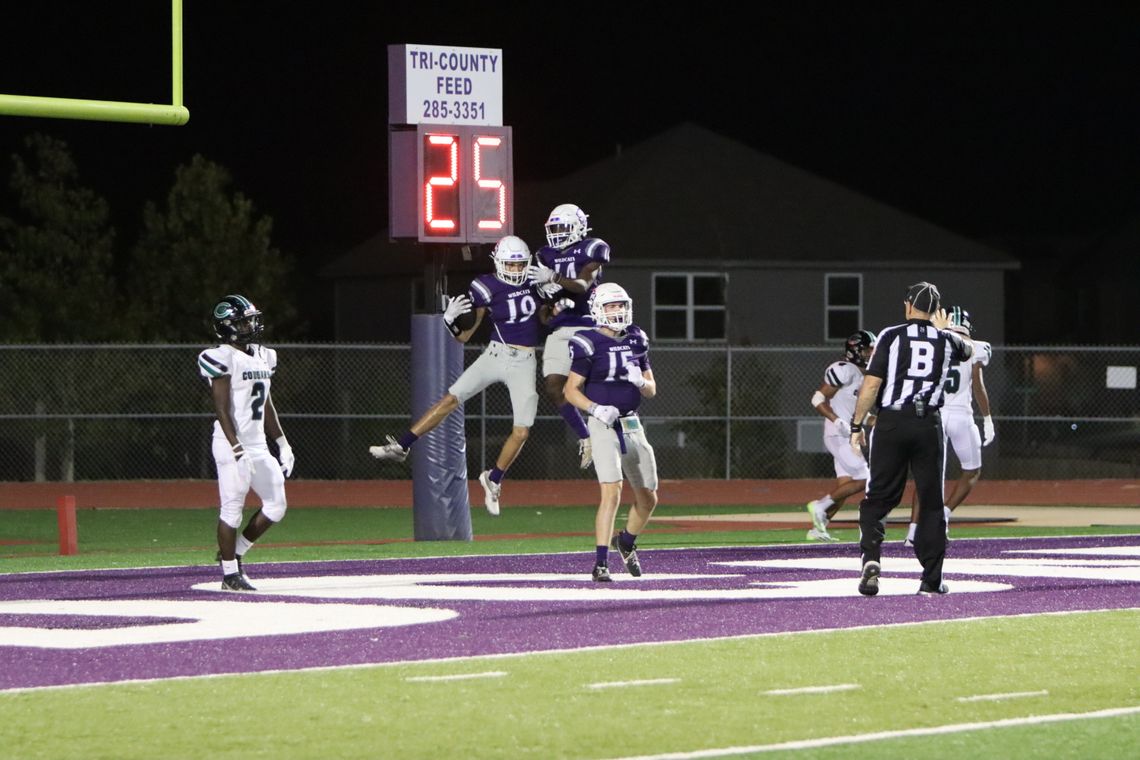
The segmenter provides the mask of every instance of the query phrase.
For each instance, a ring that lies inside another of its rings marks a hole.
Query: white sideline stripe
[[[503,677],[508,674],[504,671],[488,671],[480,673],[459,674],[432,676],[412,676],[405,678],[405,682],[437,682],[454,681],[487,678],[496,678]]]
[[[1115,708],[1085,713],[1065,713],[998,720],[909,729],[784,742],[776,744],[746,746],[617,758],[613,760],[686,760],[766,752],[807,749],[874,742],[898,738],[949,734],[989,729],[1071,721],[1117,717],[1140,713],[1140,705],[1122,708]]]
[[[835,685],[807,687],[783,689],[775,689],[762,692],[762,694],[776,696],[789,695],[829,693],[857,689],[861,688],[861,684],[839,684]]]
[[[1046,696],[1049,694],[1048,690],[1039,690],[1041,691],[1001,693],[978,695],[957,698],[957,702],[1001,701],[1001,700],[1040,696]]]
[[[679,678],[662,678],[658,679],[649,679],[611,682],[602,682],[587,684],[587,688],[594,689],[598,689],[615,688],[633,686],[660,685],[675,683],[681,682]]]

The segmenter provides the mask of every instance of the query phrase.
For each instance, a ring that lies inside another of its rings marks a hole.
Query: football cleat
[[[881,573],[881,567],[879,562],[873,561],[869,561],[864,564],[858,588],[859,593],[865,596],[873,596],[877,594],[879,590],[879,577]]]
[[[947,594],[949,591],[948,586],[944,583],[940,583],[936,589],[925,582],[921,582],[917,595],[926,596],[940,595]]]
[[[489,478],[490,471],[483,471],[479,477],[479,482],[485,492],[485,506],[489,514],[497,517],[500,513],[500,506],[499,501],[501,490],[501,484],[494,483]]]
[[[624,565],[631,576],[638,577],[642,576],[642,571],[636,549],[636,544],[627,550],[621,543],[618,536],[615,535],[611,541],[611,548],[617,551]]]
[[[838,538],[833,537],[825,530],[820,531],[813,528],[807,531],[806,538],[808,540],[831,542],[839,542]]]
[[[240,572],[223,576],[221,587],[222,590],[235,591],[257,591]]]
[[[370,446],[369,453],[375,458],[384,461],[401,462],[405,461],[409,452],[398,443],[395,438],[389,435],[386,444],[377,446]]]
[[[237,562],[238,569],[238,573],[242,575],[248,579],[244,571],[242,559],[242,555],[234,555]],[[216,562],[221,563],[222,559],[221,551],[220,550],[216,553],[215,560]]]
[[[593,568],[592,575],[592,580],[595,582],[612,582],[612,578],[610,574],[607,566],[597,565]]]
[[[806,504],[806,509],[811,517],[814,531],[827,535],[826,523],[827,525],[826,509],[821,509],[817,506],[817,502],[814,500]]]
[[[591,464],[593,460],[592,453],[592,446],[591,439],[587,437],[579,440],[580,469],[587,469]]]

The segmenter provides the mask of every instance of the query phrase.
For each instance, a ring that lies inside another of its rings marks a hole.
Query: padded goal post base
[[[412,452],[414,540],[473,540],[469,501],[464,410],[461,405],[435,429],[418,440]],[[417,419],[444,395],[463,371],[463,346],[450,335],[439,314],[416,314],[411,317],[412,366],[411,381],[412,419]]]

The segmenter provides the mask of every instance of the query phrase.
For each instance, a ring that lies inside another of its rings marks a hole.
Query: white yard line
[[[837,684],[835,685],[806,687],[783,689],[775,689],[762,692],[761,694],[775,696],[806,694],[817,694],[828,693],[858,689],[862,686],[858,684]]]
[[[587,684],[585,688],[594,689],[619,688],[634,686],[661,685],[676,683],[680,682],[680,678],[661,678],[659,679],[650,679],[607,682],[600,682]]]
[[[901,738],[950,734],[999,728],[1126,716],[1140,713],[1140,705],[1130,707],[1109,709],[1085,713],[1065,713],[999,720],[880,732],[794,741],[773,744],[718,748],[694,751],[623,757],[614,760],[689,760],[767,752],[808,749],[865,743]]]
[[[970,702],[995,701],[1040,696],[1047,696],[1049,692],[1045,690],[1040,691],[1000,693],[976,695],[956,698],[958,702]]]
[[[504,677],[508,674],[503,671],[486,671],[488,672],[474,673],[431,676],[413,676],[403,679],[407,682],[444,682],[475,679]]]

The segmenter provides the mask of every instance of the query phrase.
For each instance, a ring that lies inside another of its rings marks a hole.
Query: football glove
[[[616,407],[609,405],[605,405],[591,404],[588,410],[589,414],[594,417],[607,426],[612,426],[620,416],[620,412]]]
[[[562,286],[551,282],[536,287],[537,288],[541,296],[547,299],[553,298],[553,297],[563,290]]]
[[[285,437],[282,436],[276,439],[279,450],[279,454],[278,458],[284,477],[288,478],[292,473],[295,463],[295,457],[292,449]]]
[[[839,434],[845,438],[850,438],[851,434],[850,424],[847,420],[837,417],[834,422],[836,430]]]
[[[993,420],[990,415],[983,416],[983,446],[987,446],[996,438],[996,432]]]
[[[626,379],[637,388],[642,388],[647,384],[639,365],[635,363],[630,363],[625,365],[626,375]]]
[[[472,309],[472,301],[465,295],[461,295],[456,297],[449,299],[446,305],[443,316],[444,322],[450,326],[461,315],[469,313]]]
[[[232,450],[238,467],[244,478],[248,479],[252,479],[254,469],[253,458],[245,455],[246,453],[242,444],[239,442],[232,445]]]
[[[553,304],[553,315],[557,315],[566,310],[575,307],[575,302],[569,298],[561,298]]]
[[[540,286],[549,283],[553,283],[557,274],[554,270],[540,263],[530,265],[527,270],[527,275],[528,279],[532,284]]]

